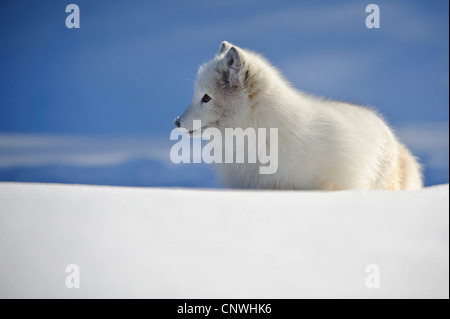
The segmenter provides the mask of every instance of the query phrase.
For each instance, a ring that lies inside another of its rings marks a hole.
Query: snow
[[[146,188],[24,183],[0,183],[0,298],[95,298],[106,297],[143,298],[343,298],[449,298],[449,184],[411,192],[352,191],[332,192],[255,191]],[[67,275],[65,269],[68,264],[77,264],[80,270],[80,289],[68,289],[65,285]],[[380,288],[366,288],[367,265],[378,265],[380,272]]]

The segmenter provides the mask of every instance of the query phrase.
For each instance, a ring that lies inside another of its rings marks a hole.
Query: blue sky
[[[223,39],[263,53],[300,89],[323,96],[371,105],[379,109],[393,123],[417,121],[448,121],[448,1],[378,1],[381,13],[381,28],[368,30],[365,26],[365,6],[370,2],[358,1],[76,1],[81,10],[81,29],[67,29],[65,25],[65,6],[71,2],[59,1],[25,1],[19,0],[0,3],[0,31],[2,44],[0,50],[0,132],[137,133],[166,134],[172,127],[171,120],[189,104],[192,92],[192,79],[198,65],[212,57]]]
[[[223,39],[260,52],[272,61],[297,88],[318,95],[372,106],[378,109],[394,127],[419,123],[449,123],[449,38],[448,1],[437,0],[427,1],[260,1],[27,1],[19,0],[0,2],[0,134],[65,134],[99,136],[136,134],[167,139],[173,127],[172,119],[183,111],[191,100],[193,78],[198,65],[212,58]],[[365,6],[370,3],[378,3],[381,13],[381,29],[365,28]],[[81,10],[81,29],[67,29],[65,6],[75,2]]]

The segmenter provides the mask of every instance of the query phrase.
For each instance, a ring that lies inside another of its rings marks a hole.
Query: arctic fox
[[[190,105],[183,114],[175,119],[174,124],[187,130],[191,136],[195,135],[193,124],[193,120],[201,120],[203,129],[213,127],[223,131],[227,128],[278,128],[278,168],[275,174],[259,174],[260,163],[218,163],[219,176],[225,185],[234,188],[321,190],[340,190],[351,189],[374,190],[414,190],[423,187],[421,168],[417,161],[406,147],[400,143],[394,133],[380,116],[371,109],[347,103],[327,100],[309,95],[294,88],[284,79],[278,70],[259,54],[236,46],[224,41],[214,59],[199,68],[192,101]],[[236,146],[236,153],[247,153],[249,148],[242,146]]]

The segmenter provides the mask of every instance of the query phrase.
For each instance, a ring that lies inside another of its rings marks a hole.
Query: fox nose
[[[178,115],[174,120],[173,122],[176,127],[180,127],[180,119]]]

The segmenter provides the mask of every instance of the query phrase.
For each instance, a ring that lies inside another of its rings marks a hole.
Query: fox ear
[[[217,54],[219,55],[223,53],[228,51],[232,46],[229,42],[225,41],[223,41],[220,46],[219,49],[219,50]]]
[[[222,83],[227,87],[236,88],[242,87],[245,83],[245,79],[243,75],[244,64],[242,51],[233,46],[228,51],[224,57],[223,62],[221,74]]]
[[[225,61],[226,61],[228,67],[233,70],[237,71],[241,69],[243,62],[242,64],[242,59],[241,54],[235,47],[231,47],[228,51],[225,57]]]

